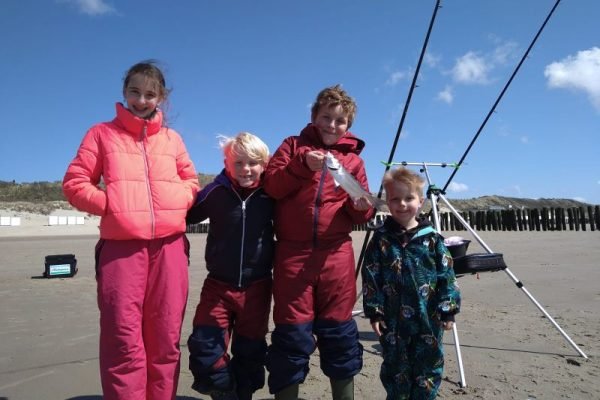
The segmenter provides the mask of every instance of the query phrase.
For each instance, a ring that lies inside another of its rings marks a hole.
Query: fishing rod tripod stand
[[[439,212],[437,203],[439,199],[444,203],[456,218],[470,233],[486,251],[490,255],[496,254],[492,250],[446,198],[444,191],[436,187],[431,181],[429,174],[428,167],[432,166],[457,168],[458,164],[448,163],[404,162],[391,163],[388,165],[415,166],[420,167],[420,172],[425,174],[428,183],[427,196],[431,204],[435,229],[441,233],[441,228]],[[548,313],[544,308],[531,294],[525,287],[523,283],[502,263],[502,267],[493,266],[489,269],[479,269],[478,272],[495,271],[502,269],[516,285],[542,313],[568,342],[583,358],[588,359],[588,357],[566,333]],[[452,328],[460,378],[460,387],[467,387],[464,371],[456,321]],[[363,312],[362,310],[355,310],[352,314],[357,315]]]
[[[452,205],[447,199],[444,192],[433,184],[429,175],[428,167],[434,166],[443,167],[457,167],[457,165],[452,163],[402,162],[393,164],[405,166],[416,166],[420,167],[420,172],[425,174],[428,183],[427,196],[430,201],[433,215],[435,229],[441,233],[440,217],[437,203],[440,199],[451,211],[458,221],[463,225],[485,250],[489,254],[495,254],[492,250]],[[489,270],[497,271],[501,269],[506,273],[515,284],[543,314],[577,352],[587,360],[587,356],[548,313],[544,308],[531,294],[524,286],[522,282],[512,273],[508,267],[504,266],[502,268],[493,268]],[[457,324],[455,322],[452,328],[460,376],[460,387],[466,387],[466,383],[458,334]]]

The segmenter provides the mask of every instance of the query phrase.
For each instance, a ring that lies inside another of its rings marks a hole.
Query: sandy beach
[[[463,310],[456,320],[466,386],[462,388],[454,339],[451,332],[445,335],[446,369],[439,399],[600,399],[600,342],[597,338],[600,327],[600,232],[570,232],[481,232],[481,237],[494,252],[503,254],[509,270],[462,276],[459,280],[463,296]],[[97,219],[87,217],[83,225],[48,226],[48,216],[22,215],[20,226],[0,226],[0,340],[0,400],[40,399],[101,400],[98,366],[98,315],[92,250],[97,238]],[[205,274],[203,255],[206,235],[201,234],[188,235],[192,246],[190,273],[190,293],[181,342],[183,359],[177,400],[206,399],[190,389],[192,378],[188,370],[186,341],[191,329],[192,318]],[[358,315],[356,319],[364,349],[364,368],[356,378],[356,399],[384,399],[385,394],[379,381],[380,348],[367,320]],[[79,272],[74,278],[47,279],[42,277],[45,255],[71,253],[77,257]],[[330,399],[329,383],[319,369],[318,354],[312,357],[310,374],[300,390],[302,399]],[[565,333],[589,358],[582,357],[560,332],[542,313],[529,297],[528,293],[550,314]],[[358,256],[364,239],[364,232],[354,232],[355,251]],[[266,388],[255,394],[255,399],[272,399]],[[468,253],[483,252],[474,240]],[[445,236],[459,235],[471,239],[468,233],[444,232]],[[510,274],[523,283],[523,288],[518,288]]]

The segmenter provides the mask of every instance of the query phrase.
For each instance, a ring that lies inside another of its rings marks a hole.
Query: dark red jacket
[[[364,142],[349,132],[332,146],[324,146],[316,127],[310,124],[299,135],[286,138],[270,160],[265,173],[264,188],[267,193],[276,200],[275,227],[277,239],[285,241],[313,242],[313,246],[336,241],[348,237],[353,225],[364,223],[372,217],[374,210],[358,211],[353,208],[351,199],[341,187],[336,187],[333,178],[326,170],[314,172],[309,169],[305,161],[305,153],[314,150],[332,153],[367,191],[368,186],[364,163],[359,154],[364,146]]]

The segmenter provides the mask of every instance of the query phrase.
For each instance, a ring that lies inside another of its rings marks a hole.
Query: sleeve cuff
[[[452,314],[442,314],[440,318],[441,321],[443,322],[447,322],[451,321],[454,322],[455,320],[455,316]]]
[[[371,324],[376,322],[380,322],[383,321],[384,318],[383,315],[379,314],[376,315],[369,318]]]

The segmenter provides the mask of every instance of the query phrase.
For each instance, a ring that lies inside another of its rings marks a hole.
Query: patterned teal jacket
[[[428,221],[421,221],[416,228],[406,231],[389,216],[382,227],[376,230],[367,248],[362,271],[363,299],[364,314],[372,321],[383,320],[390,331],[394,331],[403,336],[425,333],[432,333],[436,335],[440,332],[440,321],[454,320],[454,315],[459,312],[461,298],[453,267],[453,260],[443,241],[443,237],[435,231]]]

